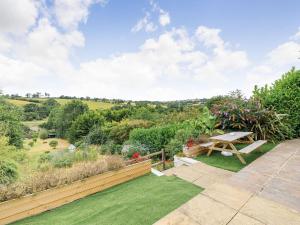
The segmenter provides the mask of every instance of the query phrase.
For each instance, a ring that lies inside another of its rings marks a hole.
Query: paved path
[[[160,220],[154,225],[178,225],[220,225],[224,224],[235,225],[300,225],[300,139],[283,142],[272,150],[261,157],[239,172],[217,182],[210,183],[204,191],[183,205]],[[192,174],[189,178],[194,184],[196,180],[191,179],[196,176]],[[186,177],[180,176],[184,179]]]
[[[180,178],[193,183],[196,185],[201,186],[199,187],[207,188],[215,183],[221,182],[227,179],[233,175],[234,173],[229,171],[210,166],[201,162],[198,162],[198,163],[187,166],[183,165],[178,167],[174,167],[164,172],[165,175],[169,176],[174,175],[180,177]]]

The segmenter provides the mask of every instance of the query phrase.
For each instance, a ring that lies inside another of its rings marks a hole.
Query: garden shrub
[[[58,141],[56,140],[52,140],[49,142],[49,146],[50,146],[54,149],[57,147],[58,143]]]
[[[282,76],[282,78],[274,82],[271,86],[267,86],[260,88],[255,87],[253,94],[253,98],[260,101],[263,106],[271,109],[275,109],[277,113],[284,114],[288,114],[288,119],[287,121],[295,133],[296,136],[300,136],[300,70],[296,70],[294,68]]]
[[[42,153],[39,157],[38,161],[41,165],[43,163],[49,162],[53,159],[53,155],[49,152],[46,152]]]
[[[109,139],[114,141],[117,144],[122,144],[129,139],[129,135],[131,131],[132,130],[136,128],[149,128],[153,123],[150,122],[145,120],[124,120],[118,123],[113,123],[108,132],[109,132]]]
[[[48,131],[45,129],[41,129],[39,133],[39,135],[40,139],[44,140],[48,138]]]
[[[177,129],[177,127],[174,123],[170,125],[152,127],[147,129],[143,128],[138,128],[133,130],[130,134],[130,138],[129,138],[132,143],[141,143],[147,146],[148,147],[150,152],[154,152],[159,151],[174,137]]]
[[[58,158],[54,158],[53,163],[54,167],[59,168],[64,168],[71,167],[73,164],[73,160],[70,156],[66,156],[66,155]]]
[[[89,134],[90,130],[94,127],[101,127],[104,123],[104,117],[100,114],[94,111],[89,111],[79,116],[78,116],[74,122],[72,124],[68,132],[68,137],[70,142],[73,143],[81,139]]]
[[[2,184],[6,185],[15,181],[18,177],[18,171],[16,163],[13,162],[13,161],[6,159],[0,159],[0,184]]]
[[[285,117],[278,114],[273,110],[262,107],[260,103],[253,100],[249,100],[240,98],[231,97],[218,104],[213,105],[211,109],[214,115],[218,117],[219,121],[218,125],[221,129],[226,130],[236,130],[253,131],[255,139],[266,139],[274,141],[284,140],[289,138],[292,136],[291,127],[285,121]]]

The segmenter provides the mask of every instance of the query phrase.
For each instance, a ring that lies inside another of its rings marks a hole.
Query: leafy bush
[[[159,151],[174,137],[177,129],[177,125],[173,124],[170,125],[160,126],[148,128],[149,129],[142,128],[134,129],[130,134],[130,138],[129,138],[132,143],[141,143],[148,147],[150,151],[150,152],[154,152]]]
[[[34,142],[32,141],[27,144],[31,147],[35,146],[34,145]]]
[[[104,117],[100,114],[94,111],[89,111],[77,117],[77,118],[72,124],[69,131],[68,132],[68,137],[70,142],[73,143],[88,135],[89,132],[95,127],[101,127],[104,123]]]
[[[17,165],[12,161],[5,159],[1,159],[0,162],[0,184],[4,184],[6,185],[15,181],[18,177],[18,172]]]
[[[49,146],[51,146],[54,150],[57,146],[58,144],[58,141],[56,140],[51,140],[49,144]]]
[[[48,131],[45,129],[41,129],[39,133],[39,135],[40,139],[44,140],[48,138]]]
[[[62,157],[54,159],[53,163],[54,165],[54,167],[59,168],[64,168],[71,167],[73,165],[73,161],[71,157],[65,156],[63,157]]]
[[[46,152],[42,153],[39,157],[38,161],[40,164],[44,163],[49,162],[53,159],[53,155],[51,154],[49,153],[51,152]]]
[[[283,75],[281,79],[277,80],[273,85],[269,87],[267,86],[260,88],[255,87],[253,94],[254,99],[259,100],[263,106],[269,108],[270,110],[275,109],[277,113],[286,114],[288,115],[287,121],[297,136],[300,136],[300,75],[300,70],[293,69]]]
[[[122,148],[122,154],[126,156],[128,158],[132,158],[132,157],[135,153],[139,153],[140,156],[143,156],[148,154],[149,153],[149,149],[146,146],[139,143],[136,143],[132,144],[125,145],[126,147],[125,151],[124,152]]]
[[[13,145],[17,147],[17,148],[21,148],[23,144],[23,126],[21,122],[21,109],[7,102],[1,98],[0,99],[0,135],[4,135],[10,139],[8,141],[10,145]]]
[[[136,128],[147,128],[151,126],[152,124],[151,122],[144,120],[124,120],[118,123],[113,123],[111,127],[109,128],[108,129],[109,135],[109,139],[113,141],[117,144],[122,144],[129,139],[129,135],[131,131],[132,130]]]
[[[277,114],[274,110],[265,109],[259,103],[252,100],[248,100],[240,98],[232,98],[225,100],[219,104],[213,105],[212,112],[217,116],[219,120],[219,124],[218,124],[221,129],[236,130],[241,130],[250,131],[254,132],[255,139],[267,139],[275,141],[278,140],[282,140],[290,138],[292,134],[290,126],[285,122],[285,118],[281,115]]]

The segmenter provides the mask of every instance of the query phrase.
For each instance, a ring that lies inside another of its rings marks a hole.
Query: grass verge
[[[235,172],[237,172],[243,168],[262,155],[274,148],[277,144],[271,143],[267,143],[262,146],[249,154],[243,155],[244,160],[245,159],[246,163],[245,165],[241,163],[235,155],[228,157],[221,155],[221,152],[217,151],[213,151],[213,153],[209,157],[205,155],[201,155],[195,158],[195,159],[212,166],[224,169]],[[237,149],[241,149],[247,145],[244,144],[240,144],[236,145]]]
[[[50,211],[13,223],[16,225],[23,225],[27,224],[34,225],[72,225],[79,224],[120,225],[129,224],[133,225],[137,224],[150,225],[178,207],[202,191],[203,189],[185,181],[175,177],[157,177],[153,175],[147,175],[95,194]]]

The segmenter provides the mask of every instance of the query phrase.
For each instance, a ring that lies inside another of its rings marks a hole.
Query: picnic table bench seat
[[[199,145],[200,147],[207,148],[212,146],[213,144],[213,142],[206,142],[208,143],[203,143]]]
[[[257,141],[256,141],[240,150],[239,151],[240,153],[247,154],[251,153],[253,151],[261,146],[267,142],[266,140],[259,140]]]

